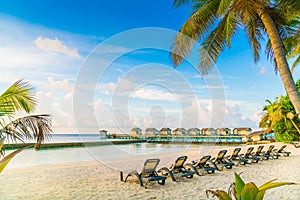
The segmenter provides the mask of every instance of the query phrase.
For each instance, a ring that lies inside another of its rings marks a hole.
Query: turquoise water
[[[182,153],[188,150],[200,150],[211,149],[214,145],[198,145],[178,144],[174,144],[138,143],[133,144],[109,145],[86,147],[61,148],[41,149],[42,150],[27,149],[14,157],[12,161],[8,164],[7,168],[14,168],[35,166],[55,164],[73,163],[77,162],[92,161],[96,161],[105,162],[111,160],[121,160],[125,158],[134,158],[144,156],[148,157],[168,153]],[[57,143],[58,142],[88,142],[106,140],[102,138],[97,134],[84,134],[80,135],[76,134],[54,134],[49,142]],[[10,151],[6,151],[7,155]]]
[[[47,143],[58,143],[75,142],[93,142],[98,141],[109,140],[111,139],[106,139],[102,137],[101,138],[99,134],[52,134],[50,138],[44,142]],[[27,143],[34,142],[33,140],[26,140],[25,142]],[[8,141],[6,141],[6,143],[11,143]]]
[[[144,156],[149,157],[153,157],[162,153],[174,153],[178,152],[179,154],[191,149],[198,150],[207,148],[211,148],[211,146],[203,145],[193,145],[163,144],[135,143],[137,144],[115,145],[107,145],[82,148],[83,147],[67,148],[60,148],[37,150],[31,149],[27,149],[22,152],[14,157],[12,161],[8,164],[7,168],[15,168],[35,166],[55,164],[74,163],[76,162],[93,161],[105,162],[111,160],[121,160],[127,158],[135,158]],[[10,151],[6,151],[7,155]]]

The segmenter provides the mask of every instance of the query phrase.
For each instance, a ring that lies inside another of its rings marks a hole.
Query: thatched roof
[[[200,131],[200,129],[198,128],[190,128],[186,131],[190,132],[193,131]]]
[[[136,127],[134,128],[132,128],[131,131],[142,131],[140,128]]]
[[[248,138],[250,138],[254,136],[262,136],[264,133],[263,129],[262,131],[256,131],[251,133],[245,136]]]
[[[169,128],[163,128],[159,131],[169,131],[167,130],[171,131],[171,129]]]
[[[252,129],[248,127],[243,127],[239,128],[234,128],[233,131],[235,130],[240,131],[251,131]]]

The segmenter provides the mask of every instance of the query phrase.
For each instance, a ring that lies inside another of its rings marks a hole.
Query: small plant
[[[235,181],[229,188],[228,193],[222,190],[207,190],[206,193],[207,197],[210,193],[214,195],[212,196],[216,196],[219,200],[233,200],[232,195],[235,200],[262,200],[265,194],[266,190],[277,187],[285,185],[290,185],[296,183],[288,182],[273,182],[278,179],[274,179],[265,183],[259,187],[256,186],[253,182],[247,183],[245,184],[244,182],[239,175],[236,172],[234,173],[235,177]]]

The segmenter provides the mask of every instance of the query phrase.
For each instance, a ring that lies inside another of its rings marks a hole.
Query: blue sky
[[[191,10],[188,6],[177,8],[172,7],[172,1],[163,0],[145,1],[132,0],[124,1],[77,0],[51,1],[30,0],[26,1],[17,0],[0,2],[0,53],[1,61],[0,68],[2,72],[1,91],[20,78],[30,81],[36,88],[40,103],[35,113],[49,113],[53,115],[55,132],[84,132],[95,133],[100,129],[107,129],[112,132],[127,132],[132,127],[155,127],[159,129],[166,126],[171,128],[182,127],[188,128],[193,127],[249,127],[256,129],[265,100],[285,93],[280,77],[274,73],[274,69],[262,52],[260,61],[255,64],[252,53],[242,30],[234,37],[231,49],[227,50],[220,56],[212,73],[203,78],[192,63],[186,62],[175,69],[170,61],[168,49],[174,35],[174,31],[178,31],[188,17]],[[158,37],[165,48],[147,48],[142,41],[154,44]],[[83,70],[92,59],[91,66],[86,76],[82,76]],[[295,80],[300,78],[299,68],[296,68],[294,75]],[[109,66],[108,60],[117,57]],[[154,36],[158,29],[162,35]],[[135,37],[129,37],[132,29]],[[75,105],[82,105],[78,110]],[[153,27],[146,30],[142,27]],[[100,74],[105,65],[105,70]]]

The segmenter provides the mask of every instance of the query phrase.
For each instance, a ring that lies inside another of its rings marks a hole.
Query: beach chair
[[[228,169],[232,169],[232,168],[234,164],[232,161],[228,160],[225,156],[227,152],[227,150],[220,150],[216,158],[212,158],[211,160],[217,167],[217,169],[221,171],[224,167]]]
[[[290,143],[293,144],[295,148],[300,148],[300,146],[299,142],[294,142]]]
[[[261,159],[260,158],[253,155],[252,154],[252,153],[254,149],[254,147],[249,147],[246,152],[245,154],[240,154],[241,157],[246,159],[251,160],[251,163],[259,163],[257,162]]]
[[[232,155],[226,157],[226,158],[234,163],[235,162],[239,163],[237,164],[246,165],[248,163],[248,159],[244,158],[243,159],[240,155],[239,157],[239,153],[241,150],[241,148],[235,148],[232,154]]]
[[[264,157],[266,157],[268,161],[269,158],[275,159],[278,159],[280,155],[278,153],[274,153],[273,150],[275,146],[274,145],[270,145],[267,151],[266,152],[262,152]]]
[[[124,181],[123,177],[123,173],[121,170],[120,175],[120,179],[122,182],[126,182],[128,178],[132,176],[136,176],[139,182],[140,186],[144,186],[143,182],[144,178],[146,180],[145,187],[148,183],[153,182],[158,182],[158,184],[163,185],[165,184],[166,177],[164,176],[159,176],[156,171],[156,168],[160,161],[160,159],[156,158],[158,159],[147,159],[145,162],[142,170],[141,173],[139,173],[135,170],[130,172],[129,173],[126,177]]]
[[[275,149],[272,151],[280,155],[288,156],[292,153],[290,152],[288,152],[284,150],[287,146],[288,145],[283,145],[283,147],[282,145],[280,149]]]
[[[193,170],[192,172],[190,168],[185,168],[185,166],[184,166],[187,159],[187,156],[179,156],[175,161],[169,168],[165,167],[162,168],[157,171],[158,173],[163,175],[164,176],[170,176],[172,180],[173,181],[178,182],[180,179],[185,178],[193,178],[193,176],[195,173]],[[175,177],[179,177],[177,181]]]
[[[210,155],[205,155],[207,156],[204,156],[197,161],[192,161],[192,163],[186,166],[189,167],[199,176],[200,176],[204,175],[204,171],[205,172],[209,174],[213,174],[217,168],[217,166],[213,163],[210,161],[211,157]]]
[[[263,145],[262,147],[262,145],[258,147],[255,153],[254,151],[252,155],[258,157],[262,158],[263,153],[262,152],[262,151],[264,147]]]

